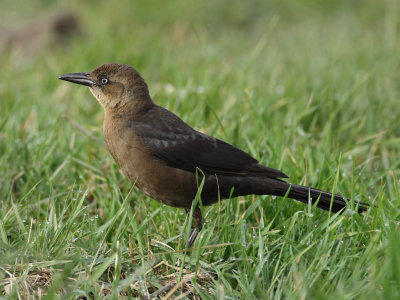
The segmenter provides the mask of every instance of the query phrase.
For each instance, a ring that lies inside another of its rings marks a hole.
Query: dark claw
[[[192,219],[192,230],[187,242],[187,246],[188,248],[192,246],[193,245],[195,241],[197,236],[201,230],[202,228],[202,218],[201,211],[199,207],[196,207],[193,212]],[[185,208],[188,215],[189,217],[191,209],[189,208]],[[195,223],[196,225],[196,226],[194,225]]]
[[[191,232],[191,233],[187,241],[187,248],[193,247],[191,246],[193,245],[195,241],[197,236],[200,233],[197,231],[198,230],[194,228]]]

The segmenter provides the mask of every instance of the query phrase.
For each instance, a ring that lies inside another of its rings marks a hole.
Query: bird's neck
[[[142,96],[132,97],[123,101],[121,101],[119,105],[115,107],[104,107],[106,116],[112,118],[133,118],[144,113],[148,110],[154,107],[155,105],[150,96],[140,95]]]

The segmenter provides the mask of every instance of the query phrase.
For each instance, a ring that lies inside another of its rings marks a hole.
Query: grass
[[[400,227],[399,159],[400,155],[399,54],[399,4],[394,0],[380,1],[218,1],[135,1],[72,1],[68,4],[39,1],[25,3],[5,0],[0,3],[0,16],[10,24],[16,24],[55,8],[72,10],[80,16],[85,35],[73,39],[67,46],[45,46],[34,53],[5,50],[0,54],[2,78],[0,88],[0,296],[13,298],[40,297],[50,299],[55,298],[146,297],[153,293],[169,297],[205,298],[316,299],[400,299]],[[185,249],[184,238],[188,231],[186,214],[182,210],[165,206],[143,195],[123,176],[103,145],[91,139],[66,120],[65,116],[84,127],[101,140],[102,110],[87,89],[58,81],[56,77],[64,73],[89,71],[103,63],[112,61],[134,65],[148,82],[152,96],[157,103],[173,111],[194,127],[232,143],[248,152],[265,164],[283,170],[292,182],[311,185],[376,205],[363,215],[334,215],[291,200],[266,196],[230,199],[205,209],[206,223],[193,249]]]

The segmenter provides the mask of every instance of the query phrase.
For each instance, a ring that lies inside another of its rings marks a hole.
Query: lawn
[[[152,1],[21,1],[1,0],[0,16],[3,23],[14,28],[51,11],[73,11],[81,22],[81,33],[61,43],[42,42],[34,47],[0,47],[0,234],[0,298],[43,298],[90,299],[158,296],[167,298],[244,299],[400,299],[400,38],[400,4],[397,0],[331,1],[304,0],[298,1]],[[66,73],[90,71],[106,62],[126,63],[135,67],[147,81],[154,101],[177,114],[196,129],[231,143],[251,154],[263,164],[283,170],[293,183],[308,185],[370,203],[373,207],[362,215],[347,213],[337,215],[285,198],[266,196],[250,196],[227,200],[203,209],[207,220],[192,249],[185,248],[189,221],[184,210],[165,206],[141,193],[125,178],[103,144],[101,107],[86,88],[59,81],[56,77]]]

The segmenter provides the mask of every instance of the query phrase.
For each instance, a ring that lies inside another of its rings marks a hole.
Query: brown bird
[[[171,112],[155,104],[152,100],[146,83],[135,69],[127,65],[110,63],[101,66],[89,73],[73,73],[60,76],[59,79],[87,86],[105,110],[103,129],[106,144],[108,149],[124,173],[142,192],[167,205],[185,208],[189,214],[200,183],[205,180],[201,193],[202,205],[210,205],[221,199],[252,194],[284,196],[306,203],[310,201],[319,208],[334,212],[341,212],[347,207],[349,199],[310,187],[291,184],[281,179],[289,177],[281,171],[264,166],[248,154],[225,142],[195,130]],[[193,216],[198,229],[194,228],[187,244],[191,246],[202,227],[202,218],[199,206],[194,208]],[[354,204],[358,212],[366,210],[368,204],[354,200]]]

